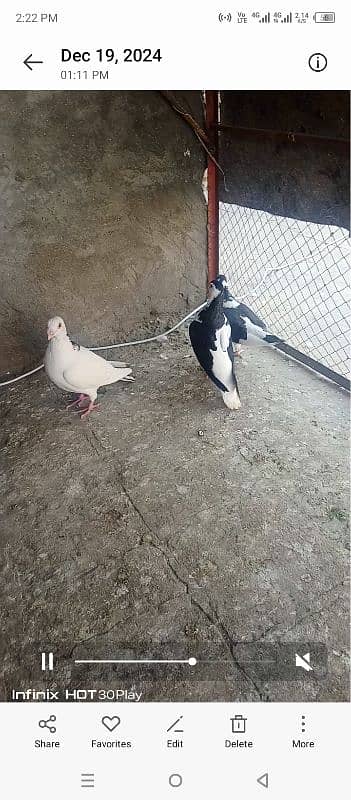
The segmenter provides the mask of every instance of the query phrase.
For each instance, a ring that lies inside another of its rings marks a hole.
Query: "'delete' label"
[[[224,745],[226,749],[229,748],[252,748],[253,746],[253,741],[244,739],[246,740],[237,739],[233,740],[229,739],[225,739],[225,741]]]

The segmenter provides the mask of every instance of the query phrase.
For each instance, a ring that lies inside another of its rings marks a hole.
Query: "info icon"
[[[321,53],[313,53],[309,58],[308,64],[311,70],[317,72],[321,72],[325,70],[327,66],[327,59],[325,55]]]

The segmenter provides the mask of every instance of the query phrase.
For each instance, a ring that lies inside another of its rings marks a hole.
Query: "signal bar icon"
[[[54,662],[53,653],[51,652],[50,651],[47,655],[44,651],[41,654],[41,670],[45,672],[47,668],[49,671],[53,671],[54,667]]]

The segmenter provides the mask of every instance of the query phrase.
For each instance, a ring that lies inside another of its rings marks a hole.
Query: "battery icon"
[[[335,21],[335,12],[316,12],[313,18],[316,23],[334,23]]]

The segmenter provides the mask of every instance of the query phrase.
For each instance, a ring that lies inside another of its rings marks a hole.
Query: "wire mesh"
[[[220,203],[219,214],[219,259],[220,271],[226,275],[234,296],[243,300],[265,320],[270,331],[284,339],[288,344],[343,376],[348,376],[348,365],[350,341],[350,305],[351,295],[348,277],[351,251],[348,231],[343,228],[293,219],[233,204]]]

